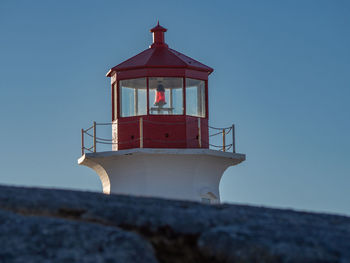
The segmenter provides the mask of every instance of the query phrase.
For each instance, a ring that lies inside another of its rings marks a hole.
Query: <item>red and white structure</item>
[[[187,56],[168,47],[164,40],[164,33],[168,30],[158,24],[150,30],[153,34],[153,43],[148,49],[110,69],[106,76],[111,78],[112,108],[112,139],[105,139],[98,136],[96,130],[99,124],[95,122],[93,126],[88,129],[82,131],[82,157],[78,160],[79,164],[87,166],[95,170],[100,178],[103,186],[103,192],[107,194],[112,193],[200,201],[217,204],[220,200],[219,187],[220,180],[225,170],[230,166],[236,165],[245,160],[245,155],[235,153],[234,125],[224,129],[213,128],[208,124],[209,113],[208,102],[208,76],[212,73],[213,69]],[[112,151],[97,152],[96,148],[99,143],[112,145]],[[222,145],[213,145],[208,141],[211,135],[219,135]],[[90,148],[86,147],[84,140],[87,136],[91,137],[92,143]],[[228,152],[228,148],[232,148],[232,152]],[[211,127],[213,132],[209,133]],[[100,125],[109,125],[105,123]]]

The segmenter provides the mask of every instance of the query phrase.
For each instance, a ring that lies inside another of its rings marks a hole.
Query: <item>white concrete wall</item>
[[[123,194],[142,196],[199,201],[203,198],[209,198],[214,203],[220,201],[219,186],[220,180],[224,172],[228,167],[244,161],[245,156],[241,154],[226,153],[205,149],[133,149],[128,150],[90,154],[86,154],[79,159],[79,164],[85,165],[95,170],[101,178],[106,183],[106,175],[107,173],[110,185],[110,193]],[[104,191],[108,188],[105,184]],[[213,200],[215,195],[217,200]]]

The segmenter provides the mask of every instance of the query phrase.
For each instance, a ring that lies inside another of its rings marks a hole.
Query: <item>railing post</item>
[[[94,120],[93,125],[93,152],[96,153],[96,123]]]
[[[140,148],[143,148],[143,118],[141,117],[140,116],[139,123],[140,139]]]
[[[232,149],[233,153],[236,153],[236,149],[235,136],[235,127],[233,123],[232,128]]]
[[[84,155],[84,148],[85,150],[84,143],[84,129],[81,129],[81,154]]]
[[[202,148],[201,132],[201,121],[199,117],[198,120],[198,138],[199,148]]]
[[[223,152],[227,151],[226,150],[225,134],[225,129],[222,130],[223,138]]]

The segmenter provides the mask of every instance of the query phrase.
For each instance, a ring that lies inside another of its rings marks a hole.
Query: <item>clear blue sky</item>
[[[89,126],[93,120],[111,121],[109,78],[104,77],[109,68],[146,49],[152,40],[149,30],[158,20],[167,28],[166,39],[169,46],[215,68],[209,83],[210,123],[215,126],[226,126],[234,122],[237,128],[237,152],[247,153],[247,161],[226,171],[220,186],[222,199],[229,202],[350,214],[350,1],[344,1],[181,1],[24,1],[0,0],[0,113],[1,163],[0,184],[52,187],[101,191],[101,186],[95,171],[76,165],[80,152],[80,128]]]

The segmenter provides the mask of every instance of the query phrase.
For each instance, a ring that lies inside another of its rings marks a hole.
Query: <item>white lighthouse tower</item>
[[[213,69],[187,56],[168,47],[164,40],[164,34],[167,30],[158,24],[150,30],[153,34],[153,43],[149,48],[112,68],[108,71],[107,76],[111,78],[112,108],[112,123],[94,123],[89,129],[82,129],[82,156],[78,159],[79,164],[89,167],[96,171],[101,180],[104,193],[109,193],[199,201],[210,203],[220,203],[219,183],[224,172],[228,167],[236,165],[245,160],[245,155],[236,153],[235,148],[234,125],[224,128],[216,128],[209,126],[208,87],[208,76],[212,73]],[[97,133],[99,125],[110,125],[112,135],[110,139],[101,137]],[[111,144],[111,151],[97,151],[100,144]],[[91,139],[89,146],[86,141],[87,137]]]

